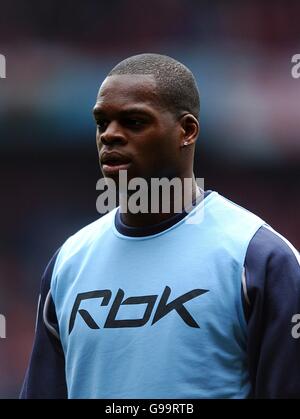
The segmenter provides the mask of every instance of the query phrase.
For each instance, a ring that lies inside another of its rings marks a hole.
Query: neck
[[[158,203],[156,195],[154,196],[153,188],[149,187],[146,196],[149,210],[146,212],[141,212],[131,211],[132,204],[131,200],[134,195],[123,194],[120,200],[120,210],[122,223],[132,227],[144,227],[154,225],[169,219],[178,213],[189,209],[195,201],[199,199],[203,193],[196,183],[193,173],[190,177],[183,177],[177,178],[180,180],[182,187],[180,193],[175,194],[175,187],[168,188],[169,192],[166,200],[166,195],[158,194]],[[157,208],[154,212],[150,204],[157,201]],[[167,203],[167,208],[162,206]]]

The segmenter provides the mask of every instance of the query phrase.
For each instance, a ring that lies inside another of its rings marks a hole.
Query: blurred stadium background
[[[215,190],[260,215],[300,248],[299,194],[300,156],[300,80],[291,77],[291,56],[300,52],[299,25],[300,3],[296,1],[232,1],[160,0],[144,1],[122,0],[73,2],[53,0],[49,2],[16,0],[1,2],[0,25],[0,53],[7,57],[7,79],[0,79],[0,172],[1,194],[0,243],[0,311],[7,319],[7,339],[0,339],[0,398],[14,398],[18,395],[31,349],[40,278],[49,258],[68,236],[98,217],[95,206],[97,195],[95,185],[100,175],[95,144],[95,128],[91,113],[98,88],[107,71],[119,61],[129,55],[144,52],[163,53],[179,59],[192,69],[198,81],[201,95],[201,128],[196,157],[196,175],[205,178],[205,188]]]

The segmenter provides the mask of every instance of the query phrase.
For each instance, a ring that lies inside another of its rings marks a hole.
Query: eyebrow
[[[121,116],[126,116],[130,115],[135,114],[146,116],[151,116],[151,112],[148,111],[139,107],[132,107],[127,109],[119,111],[118,114]],[[94,116],[105,116],[106,114],[106,112],[96,107],[93,111]]]

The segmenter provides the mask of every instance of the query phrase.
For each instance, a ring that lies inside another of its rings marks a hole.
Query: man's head
[[[149,53],[132,56],[122,61],[111,70],[108,76],[117,75],[151,75],[154,79],[156,83],[157,91],[160,97],[162,106],[174,113],[174,115],[179,116],[185,112],[189,112],[198,119],[199,117],[199,109],[200,105],[199,94],[195,78],[190,70],[180,62],[170,57],[162,55]]]
[[[192,176],[194,146],[199,130],[198,118],[199,114],[199,94],[195,80],[191,72],[184,65],[169,57],[156,54],[142,54],[127,58],[112,69],[100,88],[94,110],[95,117],[97,124],[97,144],[99,152],[102,170],[105,176],[116,178],[120,169],[128,170],[128,179],[135,177],[142,177],[148,180],[152,177],[187,177]]]

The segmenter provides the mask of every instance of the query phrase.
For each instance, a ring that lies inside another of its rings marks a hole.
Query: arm
[[[38,313],[34,343],[30,361],[26,374],[20,396],[21,399],[58,398],[67,398],[67,390],[65,376],[65,362],[63,350],[59,338],[58,323],[52,298],[50,292],[50,284],[53,269],[58,252],[57,252],[48,265],[42,278],[40,301],[38,309]]]
[[[248,354],[250,377],[253,390],[253,398],[300,398],[300,338],[292,337],[292,318],[295,314],[300,313],[300,278],[299,253],[285,240],[267,226],[263,226],[257,232],[251,241],[248,248],[245,261],[245,273],[246,281],[244,305],[248,324]]]

